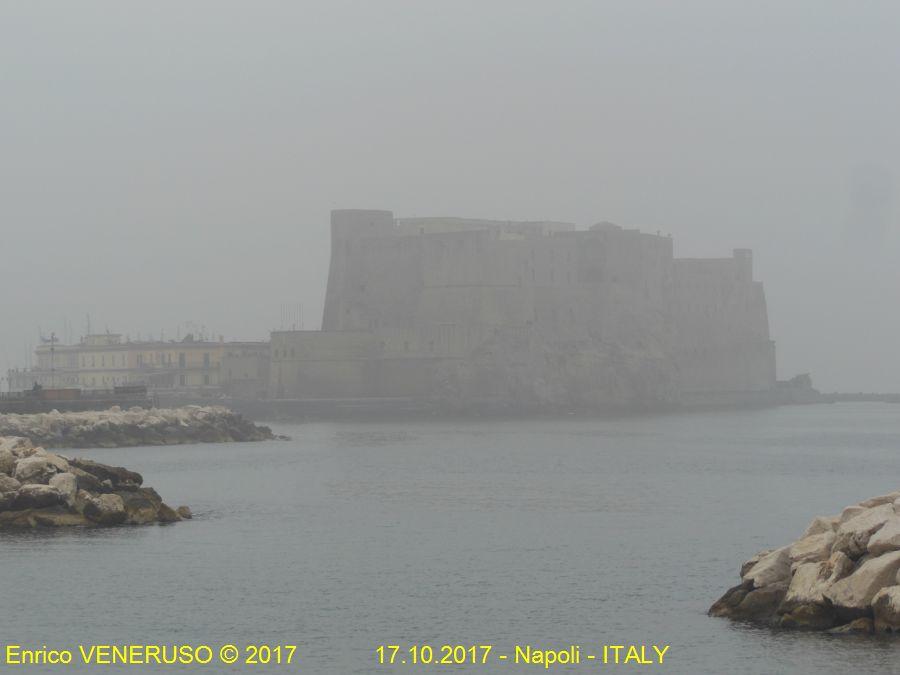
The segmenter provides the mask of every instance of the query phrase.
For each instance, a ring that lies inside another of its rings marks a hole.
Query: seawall
[[[143,408],[135,407],[125,410],[115,407],[103,411],[63,412],[56,411],[26,415],[12,414],[0,415],[0,436],[13,436],[26,438],[36,445],[57,448],[119,447],[130,446],[259,441],[274,438],[269,427],[255,425],[241,415],[221,406],[184,406],[177,408]]]

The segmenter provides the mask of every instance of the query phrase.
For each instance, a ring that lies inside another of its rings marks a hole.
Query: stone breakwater
[[[847,506],[840,515],[815,518],[798,540],[781,548],[759,552],[741,567],[741,584],[728,590],[709,610],[710,615],[789,629],[815,630],[843,633],[900,632],[900,491]]]
[[[226,408],[217,406],[185,406],[171,409],[142,408],[136,407],[125,410],[116,407],[102,411],[64,412],[53,411],[39,414],[0,414],[0,436],[14,436],[27,438],[36,445],[57,448],[115,447],[149,445],[169,445],[205,442],[259,441],[274,438],[269,427],[256,425]]]
[[[164,503],[156,491],[148,487],[142,487],[143,479],[140,474],[121,467],[110,466],[85,459],[63,457],[35,446],[25,437],[0,437],[0,529],[76,526],[108,526],[126,524],[172,523],[191,517],[190,508],[183,506],[173,509]]]

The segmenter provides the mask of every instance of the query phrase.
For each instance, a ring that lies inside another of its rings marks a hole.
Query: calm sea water
[[[191,668],[189,672],[415,673],[428,672],[512,673],[541,670],[496,662],[477,666],[375,666],[378,644],[494,644],[496,652],[512,653],[513,645],[582,646],[584,654],[602,644],[670,644],[664,667],[643,668],[668,673],[811,673],[900,672],[900,641],[769,632],[706,617],[707,607],[736,580],[740,563],[759,549],[789,542],[818,514],[828,514],[863,498],[900,488],[900,405],[841,404],[768,410],[604,420],[558,420],[281,425],[275,430],[293,436],[290,442],[80,451],[85,456],[139,470],[170,504],[191,504],[196,519],[171,526],[0,536],[0,633],[3,643],[73,648],[88,643],[298,644],[300,657],[293,666]],[[632,671],[637,667],[584,665],[552,672]],[[30,668],[22,672],[83,672],[70,668]],[[153,667],[136,667],[131,672],[157,672]]]

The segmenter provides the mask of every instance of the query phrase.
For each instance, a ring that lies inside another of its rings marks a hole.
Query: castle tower
[[[738,266],[738,277],[740,281],[750,283],[753,279],[753,254],[751,249],[743,248],[733,249],[733,256]]]
[[[322,329],[326,331],[342,330],[343,307],[346,297],[346,290],[344,286],[348,277],[346,272],[347,259],[355,239],[363,237],[388,236],[394,233],[395,227],[393,212],[385,210],[340,209],[331,211],[331,257],[323,316]]]

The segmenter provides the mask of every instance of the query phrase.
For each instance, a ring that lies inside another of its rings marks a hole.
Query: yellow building
[[[254,379],[267,384],[269,344],[265,342],[235,342],[196,340],[190,335],[179,341],[123,341],[120,334],[87,335],[77,344],[67,345],[45,342],[35,349],[36,367],[29,370],[14,370],[9,372],[9,389],[14,390],[30,389],[35,383],[45,387],[74,387],[84,389],[110,389],[116,386],[144,384],[156,391],[173,390],[230,390],[234,379],[242,392],[252,390]]]

